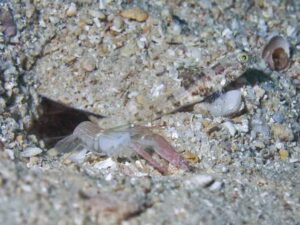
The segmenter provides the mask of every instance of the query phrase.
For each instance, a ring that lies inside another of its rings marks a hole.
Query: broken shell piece
[[[37,147],[29,147],[27,148],[22,152],[20,154],[21,157],[25,157],[27,158],[38,155],[41,153],[42,153],[42,149],[41,149]]]
[[[139,22],[144,22],[148,17],[148,13],[145,11],[139,8],[133,8],[129,9],[122,10],[120,14],[122,17],[130,19],[135,20]]]
[[[286,69],[289,65],[290,51],[290,46],[287,40],[280,36],[275,36],[267,43],[263,50],[262,55],[263,58],[272,70],[274,70],[278,71]]]

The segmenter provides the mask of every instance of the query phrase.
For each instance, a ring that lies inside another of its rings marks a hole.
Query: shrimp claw
[[[134,149],[138,155],[139,155],[145,159],[146,161],[160,172],[163,174],[167,174],[168,170],[169,169],[165,168],[167,167],[160,164],[155,160],[154,160],[150,154],[139,145],[136,145]]]
[[[137,130],[140,134],[144,134],[143,138],[139,137],[135,142],[139,144],[138,145],[135,149],[136,152],[146,160],[154,167],[164,174],[168,173],[167,172],[167,168],[166,167],[161,165],[156,161],[152,157],[145,149],[151,147],[154,151],[156,153],[161,157],[173,165],[186,171],[189,171],[190,169],[189,165],[179,153],[177,153],[173,146],[163,137],[162,136],[152,132],[147,128],[145,127],[138,126],[134,127],[136,133]]]

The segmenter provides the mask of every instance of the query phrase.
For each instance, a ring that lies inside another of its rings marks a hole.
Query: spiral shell
[[[274,36],[266,45],[263,50],[262,55],[263,58],[271,69],[273,70],[280,71],[285,69],[289,67],[290,61],[290,46],[287,40],[285,39],[281,36]]]

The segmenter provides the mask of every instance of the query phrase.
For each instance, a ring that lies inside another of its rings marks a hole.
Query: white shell
[[[242,102],[241,91],[239,90],[231,90],[233,91],[228,91],[228,92],[222,95],[218,98],[212,103],[210,104],[208,108],[211,115],[216,117],[221,116],[228,116],[233,114],[239,112],[242,106]]]
[[[262,53],[262,57],[266,62],[272,70],[282,70],[286,69],[289,65],[290,51],[290,46],[288,41],[281,36],[273,36],[275,37],[271,38],[264,48]]]

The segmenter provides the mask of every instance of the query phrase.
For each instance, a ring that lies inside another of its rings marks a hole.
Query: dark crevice
[[[264,71],[252,68],[248,69],[239,77],[239,78],[228,85],[224,90],[226,92],[230,90],[234,90],[235,89],[240,88],[245,85],[249,85],[253,86],[256,84],[265,82],[272,81],[272,79],[270,75],[265,72]]]
[[[53,147],[56,143],[58,141],[64,137],[70,135],[78,124],[84,121],[88,121],[91,116],[98,118],[103,118],[103,116],[86,111],[73,108],[61,103],[57,102],[45,97],[41,97],[41,102],[38,108],[38,112],[39,116],[34,120],[32,125],[29,129],[29,133],[34,134],[40,139],[44,141],[47,147]]]

